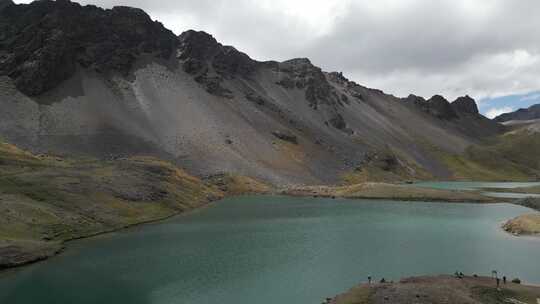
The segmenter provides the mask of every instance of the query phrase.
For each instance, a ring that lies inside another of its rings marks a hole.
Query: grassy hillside
[[[114,230],[135,224],[165,218],[194,208],[222,197],[224,193],[212,185],[208,185],[170,164],[153,158],[137,157],[107,161],[100,161],[92,159],[64,159],[46,156],[35,156],[8,144],[0,143],[0,268],[28,262],[45,257],[59,250],[63,241]]]
[[[385,183],[400,182],[406,180],[428,180],[433,179],[433,175],[421,167],[413,160],[407,157],[405,153],[401,153],[388,147],[377,152],[369,153],[361,165],[356,170],[347,173],[343,175],[343,179],[346,185],[351,185],[369,182],[380,182]]]
[[[510,132],[494,138],[491,138],[484,143],[470,146],[461,154],[450,154],[431,146],[429,150],[431,154],[436,155],[448,168],[453,174],[453,178],[459,180],[494,181],[528,181],[540,178],[540,133],[535,132],[531,132],[526,128]]]
[[[384,183],[373,183],[370,182],[357,184],[341,186],[299,186],[293,187],[283,190],[282,194],[297,196],[341,197],[347,198],[370,199],[383,199],[413,201],[433,201],[456,202],[477,202],[486,203],[493,202],[493,199],[471,191],[456,191],[433,189],[423,188],[404,185],[400,185]]]

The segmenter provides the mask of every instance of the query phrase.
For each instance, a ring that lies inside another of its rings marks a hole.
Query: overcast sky
[[[188,29],[204,30],[210,33],[223,43],[232,45],[258,60],[284,60],[296,57],[307,57],[327,71],[343,71],[347,77],[361,84],[399,96],[406,96],[411,93],[427,97],[440,93],[450,99],[467,94],[479,100],[483,112],[493,114],[540,102],[540,0],[376,0],[127,0],[80,0],[81,3],[107,7],[125,5],[143,8],[153,17],[178,34]]]

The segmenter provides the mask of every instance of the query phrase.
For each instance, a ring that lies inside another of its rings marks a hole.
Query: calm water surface
[[[125,232],[73,243],[65,253],[48,261],[18,270],[0,274],[0,303],[18,304],[100,303],[211,304],[320,303],[323,298],[342,292],[371,275],[376,278],[397,279],[404,276],[461,272],[489,275],[493,268],[510,277],[519,277],[529,282],[540,283],[540,240],[532,238],[518,238],[508,235],[499,228],[503,221],[532,210],[508,204],[484,205],[378,201],[338,200],[280,197],[241,197],[224,200],[211,207],[159,224],[146,226]]]
[[[460,182],[454,181],[446,182],[448,181],[439,182],[420,182],[412,184],[415,186],[427,187],[432,188],[450,190],[473,190],[495,188],[504,189],[508,189],[510,192],[512,188],[520,188],[527,187],[540,186],[540,182]]]
[[[531,197],[540,197],[540,194],[514,193],[511,189],[518,188],[540,186],[540,182],[458,182],[452,181],[454,182],[418,182],[411,185],[415,186],[431,188],[447,190],[474,190],[491,189],[489,188],[507,189],[508,192],[493,192],[487,191],[481,193],[484,195],[497,198],[504,198],[517,199]]]

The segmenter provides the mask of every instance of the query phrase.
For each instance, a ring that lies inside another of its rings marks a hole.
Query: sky
[[[92,0],[80,0],[81,4],[92,4],[108,8],[118,5],[141,7],[154,19],[161,21],[166,27],[178,34],[188,29],[203,30],[211,34],[222,43],[234,46],[257,60],[285,60],[298,57],[308,57],[315,64],[327,71],[342,71],[348,78],[366,86],[381,89],[387,93],[402,97],[412,93],[426,97],[441,93],[450,100],[467,94],[476,99],[482,112],[490,117],[540,102],[540,1],[535,0],[359,0]],[[18,3],[26,3],[32,1],[14,1]]]

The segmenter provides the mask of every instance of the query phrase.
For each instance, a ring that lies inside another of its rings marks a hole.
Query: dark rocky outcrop
[[[331,86],[326,77],[326,76],[319,67],[314,66],[308,58],[296,58],[279,64],[277,68],[281,76],[280,80],[276,83],[287,89],[293,89],[293,88],[305,90],[305,97],[311,107],[316,110],[318,109],[320,105],[328,105],[332,107],[343,106],[342,99],[337,92],[334,87]]]
[[[177,58],[182,61],[184,71],[195,76],[195,80],[204,86],[208,93],[221,97],[232,98],[234,94],[222,84],[225,79],[232,79],[239,77],[249,79],[256,69],[257,62],[253,60],[247,55],[237,50],[231,46],[223,46],[211,35],[202,31],[189,30],[183,33],[179,37],[179,46]]]
[[[0,0],[0,10],[1,10],[6,7],[13,5],[14,5],[14,2],[11,0]]]
[[[437,94],[427,101],[428,108],[428,112],[433,115],[439,118],[448,120],[459,117],[449,102],[443,97]]]
[[[345,130],[347,127],[347,125],[342,115],[338,113],[335,116],[329,120],[329,123],[335,128],[341,130]]]
[[[514,112],[510,113],[506,113],[494,118],[495,121],[500,122],[504,122],[514,120],[529,120],[540,119],[540,104],[538,104],[530,107],[526,109],[520,109]]]
[[[163,27],[161,23],[153,21],[143,10],[127,7],[117,7],[107,10],[92,6],[84,6],[65,0],[42,0],[26,5],[7,5],[0,12],[0,75],[11,77],[20,91],[30,96],[39,95],[55,87],[61,82],[73,75],[79,65],[103,73],[119,73],[127,75],[138,57],[142,54],[150,54],[162,58],[169,58],[177,44],[177,38],[172,32]]]
[[[447,120],[458,118],[458,115],[454,109],[448,101],[443,97],[439,95],[435,95],[431,98],[425,102],[422,97],[411,95],[405,100],[408,102],[414,102],[418,106],[424,111],[440,119]]]
[[[460,97],[451,103],[442,96],[436,95],[426,101],[423,97],[411,94],[407,97],[402,99],[402,101],[409,104],[413,104],[428,113],[438,118],[448,120],[455,119],[464,114],[478,115],[479,113],[476,103],[471,97],[467,96]]]
[[[296,136],[287,132],[283,131],[275,131],[271,133],[277,138],[281,139],[281,140],[289,142],[294,144],[298,144],[298,140]]]
[[[460,113],[464,113],[469,114],[476,115],[480,114],[476,103],[474,99],[473,99],[467,95],[467,96],[457,98],[454,102],[451,103],[452,108],[457,112]]]
[[[408,103],[417,104],[421,104],[426,102],[426,101],[423,97],[412,94],[411,93],[408,97],[401,99],[405,102]]]
[[[248,55],[237,50],[231,46],[224,46],[218,42],[213,36],[205,32],[201,31],[188,30],[179,36],[180,45],[178,52],[178,58],[183,61],[184,70],[191,74],[195,74],[199,72],[207,72],[211,69],[216,73],[225,78],[234,78],[235,76],[248,77],[256,70],[256,61],[252,60]]]

